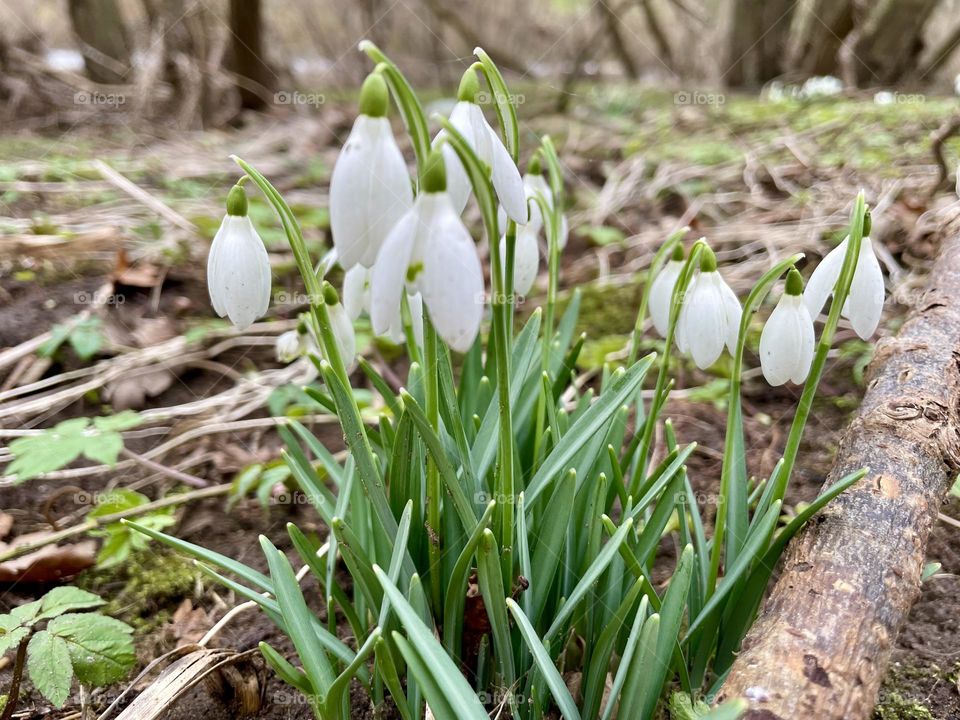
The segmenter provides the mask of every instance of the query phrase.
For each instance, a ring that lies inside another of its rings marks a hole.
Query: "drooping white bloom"
[[[369,75],[361,90],[360,113],[335,165],[330,182],[330,217],[333,240],[342,266],[348,270],[358,264],[371,267],[388,233],[413,202],[412,188],[406,165],[387,118],[387,89],[379,73]]]
[[[813,321],[802,298],[802,282],[799,274],[794,268],[788,276],[786,289],[763,329],[760,342],[761,369],[766,380],[771,386],[778,386],[790,381],[799,384],[803,383],[809,372],[814,354],[815,340]]]
[[[353,324],[342,303],[338,302],[328,306],[328,313],[336,346],[342,360],[349,373],[356,367],[356,339]]]
[[[540,255],[538,243],[539,227],[530,222],[525,225],[517,226],[514,255],[513,289],[516,294],[525,296],[529,293],[536,279],[539,269]],[[504,267],[506,262],[506,237],[502,236],[499,245],[500,257]]]
[[[450,123],[461,134],[477,155],[491,170],[493,185],[501,204],[509,216],[520,225],[526,223],[528,218],[526,200],[522,180],[518,169],[499,136],[489,124],[476,100],[479,87],[476,72],[469,68],[461,81],[457,102],[449,117]],[[447,173],[447,189],[453,206],[458,214],[462,213],[470,196],[472,188],[468,175],[454,149],[447,143],[442,141],[446,133],[442,129],[434,141],[434,147],[441,146]]]
[[[678,245],[679,257],[675,254],[666,264],[657,275],[651,285],[649,300],[650,313],[654,327],[661,337],[666,337],[669,325],[669,319],[674,289],[684,265],[682,248]]]
[[[275,342],[275,351],[278,362],[287,363],[291,362],[301,355],[304,350],[304,345],[301,334],[295,329],[285,332],[278,336]]]
[[[343,304],[349,318],[354,321],[363,313],[371,314],[371,283],[373,271],[361,266],[356,266],[344,274],[343,289]],[[406,294],[411,319],[414,338],[418,345],[423,345],[423,307],[421,295],[417,294]],[[398,305],[396,315],[390,322],[385,335],[396,344],[403,342],[405,338],[401,310]]]
[[[428,160],[419,195],[410,211],[399,221],[386,240],[373,270],[371,286],[371,319],[374,331],[381,334],[386,333],[396,318],[404,289],[409,293],[421,295],[438,334],[454,351],[465,352],[470,348],[479,332],[484,303],[484,285],[482,271],[473,241],[445,190],[444,160],[435,150]]]
[[[869,339],[878,327],[884,303],[884,284],[881,268],[872,247],[872,240],[866,236],[862,239],[858,259],[849,295],[840,314],[849,320],[858,336],[865,340]],[[812,318],[816,318],[822,310],[827,299],[832,293],[843,268],[843,263],[850,237],[846,237],[841,244],[828,253],[814,271],[803,295],[805,304]]]
[[[208,258],[207,273],[208,289],[213,307],[220,317],[227,316],[238,329],[243,330],[250,326],[255,320],[265,314],[269,305],[271,286],[271,270],[268,256],[263,243],[247,215],[246,197],[241,185],[233,187],[228,196],[227,207],[228,211],[213,240]]]
[[[523,180],[526,195],[529,200],[535,198],[538,194],[542,196],[552,211],[555,207],[556,199],[545,177],[539,172],[529,172],[524,175]],[[564,249],[568,241],[569,229],[568,220],[565,214],[560,214],[560,227],[558,235],[558,243],[560,250]],[[541,210],[538,203],[530,201],[529,203],[530,211],[530,223],[537,221],[544,226]]]
[[[716,261],[711,250],[705,249],[700,272],[691,282],[686,292],[678,323],[676,337],[678,346],[682,352],[689,352],[700,369],[707,369],[719,358],[725,345],[731,353],[735,352],[738,336],[742,309],[735,294],[716,270]]]
[[[831,97],[839,95],[843,92],[843,82],[838,78],[834,76],[816,76],[808,79],[804,82],[800,90],[800,96],[804,98]]]

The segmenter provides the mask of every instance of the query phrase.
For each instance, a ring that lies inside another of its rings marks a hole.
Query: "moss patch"
[[[134,555],[123,565],[104,570],[93,569],[85,572],[77,579],[79,586],[111,599],[103,609],[104,614],[120,619],[132,625],[139,634],[145,634],[162,625],[169,620],[182,598],[191,595],[200,575],[199,571],[187,560],[169,551],[148,549]]]

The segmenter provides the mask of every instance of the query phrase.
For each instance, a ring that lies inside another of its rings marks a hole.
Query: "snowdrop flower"
[[[843,84],[841,80],[833,76],[817,76],[810,78],[803,83],[800,92],[801,97],[807,98],[830,97],[840,95],[843,91]]]
[[[405,214],[387,237],[373,270],[371,285],[371,319],[374,331],[379,334],[385,334],[396,319],[405,285],[408,293],[421,295],[439,336],[454,350],[464,353],[470,348],[479,332],[484,302],[483,274],[473,241],[446,191],[444,159],[435,149],[425,164],[420,192],[410,211]]]
[[[879,91],[874,94],[873,99],[874,104],[879,105],[886,106],[894,104],[896,101],[896,95],[894,92],[883,90],[884,91]]]
[[[364,82],[360,95],[360,113],[334,167],[330,185],[330,217],[333,240],[342,266],[348,270],[358,264],[371,267],[388,233],[413,203],[413,193],[405,162],[394,137],[387,117],[388,97],[386,83],[378,73],[371,73]]]
[[[348,372],[353,370],[356,366],[356,340],[353,324],[336,291],[328,281],[323,283],[323,299],[326,304],[335,343],[339,354]],[[313,346],[311,350],[316,351],[320,349],[320,345],[310,333],[310,339]]]
[[[343,289],[343,305],[349,318],[355,322],[362,313],[371,314],[371,288],[372,270],[360,266],[356,266],[344,274]],[[412,294],[406,294],[411,319],[414,338],[418,345],[423,346],[423,308],[422,299],[419,293]],[[396,315],[392,318],[385,334],[395,344],[402,343],[405,339],[402,316],[398,305]]]
[[[475,70],[471,68],[463,75],[458,92],[458,100],[449,117],[450,122],[463,136],[478,156],[492,171],[492,181],[499,200],[509,217],[519,224],[526,224],[528,217],[526,199],[520,173],[500,138],[489,124],[476,100],[479,88],[479,82]],[[447,132],[441,131],[434,140],[434,147],[441,147],[446,167],[448,192],[455,211],[460,215],[467,204],[472,188],[468,175],[454,149],[442,141]]]
[[[803,284],[799,272],[792,268],[788,274],[784,292],[762,331],[760,342],[761,369],[766,380],[771,386],[778,386],[790,381],[797,384],[803,383],[809,372],[814,354],[815,339],[813,321],[802,298]]]
[[[709,248],[704,248],[700,263],[700,273],[692,280],[685,295],[676,333],[678,347],[684,352],[689,352],[699,369],[705,369],[713,365],[720,356],[725,345],[732,354],[736,350],[742,309],[736,296],[717,271],[716,257]]]
[[[296,329],[285,332],[278,336],[275,342],[275,351],[278,362],[286,363],[290,363],[302,354],[304,350],[304,346],[300,332]]]
[[[678,243],[675,247],[671,258],[657,275],[651,286],[649,300],[649,307],[654,327],[660,336],[665,338],[668,331],[673,292],[684,265],[684,252],[682,246]]]
[[[552,190],[542,172],[538,155],[534,157],[523,179],[524,190],[528,201],[534,199],[538,194],[542,196],[552,211],[555,207],[555,198]],[[563,250],[567,243],[569,231],[568,221],[566,215],[560,214],[559,248]],[[530,219],[528,224],[538,222],[542,225],[544,224],[540,207],[536,202],[529,202]]]
[[[227,213],[212,243],[208,258],[207,271],[208,289],[213,307],[220,317],[227,316],[238,329],[245,330],[258,318],[265,314],[269,305],[271,286],[271,270],[268,256],[263,243],[247,215],[247,197],[239,182],[230,191],[227,198]]]
[[[860,338],[867,340],[873,335],[879,325],[884,301],[884,283],[880,266],[872,247],[872,242],[868,235],[870,224],[868,214],[864,229],[864,234],[849,295],[841,311],[842,317],[847,318]],[[832,293],[842,270],[849,241],[849,235],[822,260],[811,276],[803,296],[805,304],[812,319],[818,316]]]

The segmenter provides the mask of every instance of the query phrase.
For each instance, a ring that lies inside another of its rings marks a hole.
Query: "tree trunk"
[[[735,87],[755,87],[783,74],[783,60],[796,0],[724,0],[724,43],[725,71],[721,78],[727,85]]]
[[[606,0],[600,0],[595,6],[605,29],[607,39],[623,70],[625,76],[630,79],[637,79],[638,75],[637,67],[620,30],[620,20],[617,13],[608,5]]]
[[[237,85],[242,107],[257,110],[262,109],[276,88],[277,75],[266,62],[263,44],[263,26],[261,10],[261,0],[230,0],[230,19],[231,39],[230,70],[247,81]]]
[[[88,77],[95,82],[105,84],[121,84],[129,81],[130,53],[126,29],[116,0],[68,0],[68,8],[73,30],[80,43]]]
[[[897,634],[919,592],[926,543],[940,506],[960,466],[960,237],[955,235],[944,246],[921,296],[897,337],[879,343],[863,403],[845,435],[826,485],[862,467],[870,467],[868,476],[828,505],[791,543],[782,563],[782,572],[759,619],[748,634],[717,701],[741,695],[751,703],[744,718],[758,720],[813,718],[820,720],[864,720],[870,717]]]
[[[852,49],[859,61],[855,65],[861,85],[891,84],[896,82],[916,68],[923,49],[923,33],[926,23],[937,4],[938,0],[884,0],[873,7],[866,19],[858,41]]]
[[[836,75],[838,64],[838,52],[844,39],[854,27],[854,12],[853,3],[849,0],[802,0],[797,9],[787,47],[786,70],[791,73],[804,76],[815,75]]]

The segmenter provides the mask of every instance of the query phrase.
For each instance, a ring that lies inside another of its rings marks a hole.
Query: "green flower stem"
[[[777,482],[773,495],[774,500],[783,499],[795,464],[804,429],[810,413],[818,386],[823,374],[825,365],[841,315],[842,309],[849,295],[858,261],[865,223],[866,205],[862,190],[857,197],[851,217],[849,240],[842,270],[835,286],[827,320],[821,333],[813,363],[801,395],[784,451],[784,466],[778,475]]]
[[[670,235],[660,249],[656,252],[646,275],[640,306],[636,318],[628,352],[627,367],[631,367],[637,360],[644,322],[646,318],[652,284],[676,245],[680,243],[686,234],[690,231],[690,227],[684,227]]]
[[[483,74],[495,101],[495,106],[505,145],[514,163],[518,163],[519,155],[519,127],[514,98],[510,92],[500,71],[493,61],[482,48],[476,47],[474,53],[479,61],[473,66]]]
[[[359,429],[357,437],[348,438],[348,443],[356,461],[364,492],[370,500],[375,512],[385,547],[391,547],[398,526],[388,503],[382,477],[355,397],[352,392],[348,374],[335,340],[327,306],[323,298],[322,281],[317,277],[297,220],[281,195],[261,173],[240,158],[233,156],[234,160],[262,191],[277,213],[293,252],[296,264],[305,284],[310,301],[311,315],[325,357],[338,381],[342,384],[350,400],[337,409],[343,415],[349,416],[349,424]],[[411,557],[406,553],[404,568],[412,574],[414,570]]]
[[[714,532],[710,569],[706,591],[706,600],[713,594],[718,576],[724,537],[727,528],[726,566],[732,565],[745,541],[747,529],[747,513],[746,480],[744,468],[741,396],[741,378],[746,338],[752,317],[778,279],[804,257],[800,252],[778,263],[761,277],[749,294],[745,302],[738,332],[738,340],[733,359],[728,399],[728,414],[720,484],[718,510]]]
[[[428,505],[427,510],[427,523],[433,532],[428,534],[428,550],[430,566],[430,580],[431,596],[434,608],[442,608],[443,597],[441,578],[442,565],[441,528],[441,509],[442,489],[439,471],[433,456],[428,456],[426,488]],[[428,316],[424,320],[425,397],[427,418],[435,432],[439,435],[440,424],[439,415],[439,371],[437,334]]]
[[[493,295],[491,340],[497,375],[499,427],[499,470],[494,488],[498,505],[499,515],[496,527],[505,576],[512,575],[512,555],[514,524],[515,472],[514,463],[515,452],[509,386],[509,354],[507,326],[510,320],[505,303],[505,277],[499,252],[499,232],[495,196],[488,167],[479,158],[460,132],[445,117],[437,118],[446,133],[443,139],[455,150],[470,178],[481,212],[490,250],[492,286]],[[505,577],[505,585],[511,586],[512,577]]]
[[[650,404],[650,412],[644,420],[643,434],[638,451],[634,459],[634,468],[630,483],[629,495],[639,497],[649,460],[649,454],[658,415],[666,401],[666,397],[670,386],[668,382],[669,363],[672,352],[676,327],[683,303],[684,295],[699,265],[700,254],[708,246],[703,239],[699,239],[692,246],[673,291],[671,302],[670,318],[653,397]]]

